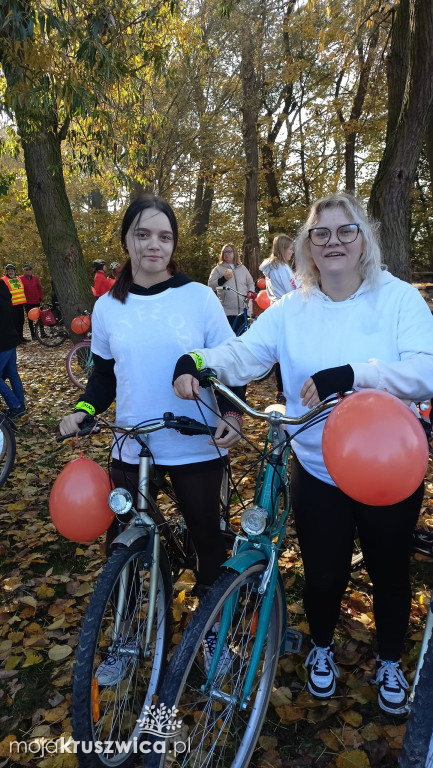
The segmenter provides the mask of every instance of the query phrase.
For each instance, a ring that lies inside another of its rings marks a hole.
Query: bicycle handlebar
[[[235,293],[244,299],[246,302],[251,300],[255,300],[257,297],[257,293],[250,291],[245,295],[241,293],[235,289],[229,286],[222,286],[223,291],[224,290],[231,291]]]
[[[176,416],[171,412],[166,412],[161,419],[146,425],[140,426],[124,426],[111,422],[101,422],[91,416],[86,416],[83,420],[81,428],[78,432],[65,435],[61,435],[56,438],[57,442],[61,442],[72,437],[99,433],[103,427],[109,428],[115,431],[134,437],[137,435],[145,434],[165,428],[174,429],[180,433],[186,435],[215,435],[216,427],[212,426],[208,426],[196,420],[186,416]]]
[[[298,417],[285,415],[275,412],[266,413],[258,411],[252,408],[245,402],[238,397],[225,385],[217,379],[213,373],[208,370],[208,372],[203,371],[201,372],[204,377],[216,391],[222,394],[242,411],[246,414],[255,419],[262,420],[272,424],[285,424],[299,426],[311,420],[316,416],[325,411],[335,406],[341,399],[339,396],[326,399],[310,410]]]

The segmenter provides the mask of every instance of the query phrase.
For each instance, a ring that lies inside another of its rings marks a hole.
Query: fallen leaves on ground
[[[18,422],[16,468],[0,493],[0,562],[3,576],[0,615],[0,767],[7,760],[48,768],[76,768],[76,756],[67,753],[41,756],[10,754],[10,743],[19,740],[66,740],[70,737],[71,671],[80,629],[89,598],[104,561],[102,541],[79,545],[63,540],[54,529],[47,512],[50,487],[67,461],[78,456],[82,446],[87,456],[106,466],[108,437],[82,441],[79,449],[72,441],[59,445],[56,441],[57,425],[63,414],[70,412],[79,394],[67,379],[64,362],[69,346],[48,350],[35,343],[19,348],[19,368],[24,384],[29,413]],[[290,525],[279,562],[287,594],[288,622],[304,634],[302,653],[280,658],[267,715],[251,768],[302,768],[313,764],[319,768],[383,768],[396,765],[405,727],[397,718],[387,717],[377,709],[376,690],[370,684],[375,664],[374,631],[371,590],[367,573],[361,569],[355,573],[346,593],[336,637],[336,660],[342,672],[335,695],[328,703],[313,698],[306,689],[306,674],[303,662],[308,652],[308,629],[302,604],[302,568],[295,531]],[[414,592],[410,631],[403,663],[412,679],[428,605],[432,571],[430,562],[416,561],[413,568]],[[173,645],[179,642],[185,623],[198,602],[189,596],[194,580],[188,571],[176,587],[173,605]],[[232,469],[241,495],[248,500],[254,490],[254,470],[250,469],[257,456],[253,448],[244,443],[232,451]],[[254,407],[263,408],[273,400],[273,379],[248,388],[248,399]],[[433,528],[433,473],[430,465],[424,508],[426,527]],[[245,431],[252,440],[263,446],[263,431],[259,424],[246,419]],[[172,501],[165,496],[160,503],[168,511]]]

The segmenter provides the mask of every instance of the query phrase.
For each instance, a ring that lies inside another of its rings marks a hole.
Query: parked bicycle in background
[[[68,353],[65,363],[68,376],[72,383],[81,390],[85,390],[88,379],[93,371],[94,365],[93,357],[91,349],[91,318],[90,313],[86,312],[71,320],[71,328],[76,334],[86,333],[86,338],[74,345]]]

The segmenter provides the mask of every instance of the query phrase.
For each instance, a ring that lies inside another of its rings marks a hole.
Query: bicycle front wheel
[[[83,340],[75,345],[69,352],[65,360],[67,374],[73,384],[84,391],[88,380],[93,370],[94,365],[93,356],[91,350],[91,344],[89,340]]]
[[[181,756],[174,739],[171,746],[170,768],[218,768],[245,768],[249,765],[267,709],[280,652],[284,596],[279,581],[277,583],[263,649],[247,700],[241,710],[243,691],[259,620],[263,597],[258,591],[266,565],[257,563],[242,574],[226,572],[217,580],[206,598],[193,616],[184,633],[167,671],[159,697],[159,707],[178,708],[178,715],[182,720],[182,730],[180,738],[187,748]],[[224,604],[230,606],[231,619],[223,651],[215,674],[210,686],[206,687],[207,674],[205,670],[206,659],[203,644],[210,630],[219,628]],[[153,756],[154,764],[162,766],[165,758]]]
[[[35,333],[37,341],[43,345],[49,347],[56,347],[61,345],[68,337],[66,330],[63,325],[45,326],[39,319],[35,325]]]
[[[415,691],[402,748],[402,753],[398,764],[400,768],[432,768],[433,764],[433,709],[432,705],[433,697],[433,634],[427,646]]]
[[[146,553],[147,537],[142,537],[129,548],[123,547],[114,551],[101,572],[85,616],[74,667],[72,702],[72,729],[74,739],[79,743],[77,757],[82,768],[100,768],[108,766],[130,766],[136,762],[138,745],[144,737],[138,721],[146,706],[150,707],[161,680],[168,650],[171,590],[171,573],[167,555],[161,546],[156,603],[149,646],[145,642],[149,602],[149,566]],[[97,742],[102,745],[99,750],[94,746]]]
[[[13,429],[9,424],[7,420],[3,417],[0,423],[0,487],[2,487],[6,481],[14,465],[16,453],[16,443]]]

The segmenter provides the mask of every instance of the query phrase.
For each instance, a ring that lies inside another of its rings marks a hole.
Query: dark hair
[[[121,229],[121,245],[127,254],[126,239],[127,234],[135,219],[145,210],[154,208],[166,215],[170,223],[173,234],[173,243],[174,241],[173,254],[176,248],[178,240],[178,227],[175,213],[169,204],[161,198],[156,196],[152,193],[145,193],[130,204],[126,210],[123,217]],[[131,260],[130,256],[125,263],[111,291],[113,297],[124,303],[130,288],[133,282]],[[178,272],[178,268],[172,254],[167,267],[172,276]]]

